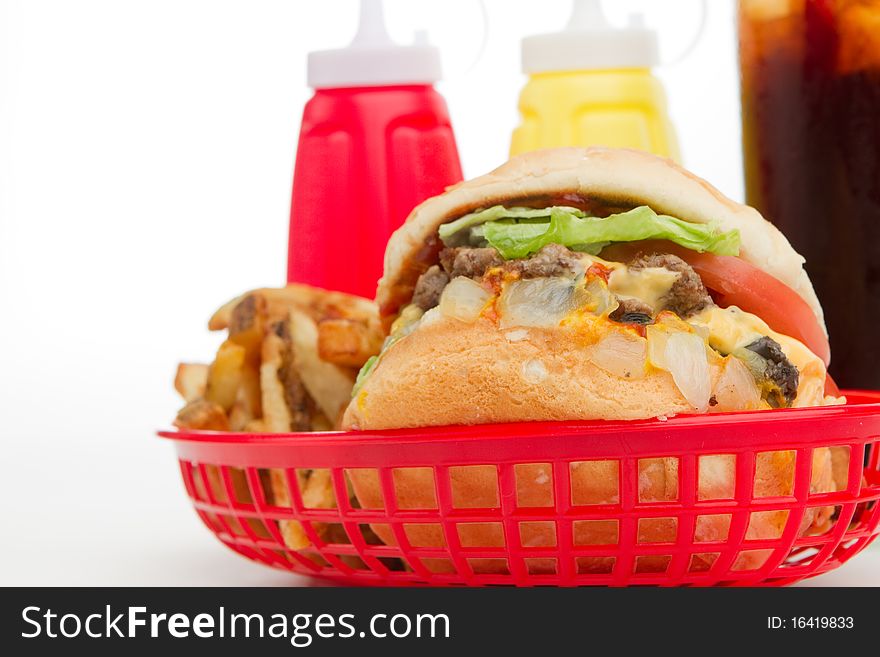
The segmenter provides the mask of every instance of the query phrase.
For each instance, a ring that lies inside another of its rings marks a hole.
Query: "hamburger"
[[[814,406],[844,402],[826,373],[831,354],[821,308],[800,257],[781,233],[755,210],[726,198],[717,189],[668,160],[630,150],[565,148],[533,152],[516,157],[489,174],[458,185],[418,206],[389,241],[377,294],[380,317],[387,336],[380,353],[363,366],[342,421],[343,428],[366,430],[442,425],[558,420],[628,420],[735,411]],[[786,495],[793,477],[793,453],[757,464],[756,495]],[[617,489],[617,474],[595,464],[572,472],[572,483],[590,491],[597,503],[609,502]],[[639,480],[646,496],[662,500],[677,483],[676,459],[659,459],[656,469]],[[812,471],[814,491],[834,490],[831,451],[816,449]],[[701,494],[729,488],[735,475],[733,462],[721,460],[700,482]],[[755,519],[748,530],[752,539],[779,536],[788,513],[779,511]],[[433,482],[415,470],[402,485],[413,503],[433,499]],[[354,489],[363,507],[382,505],[376,479],[354,476]],[[829,509],[808,509],[800,531],[828,526]],[[440,526],[422,526],[419,545],[445,545]],[[706,536],[724,534],[721,520],[696,528]],[[489,547],[500,540],[487,532],[474,539]],[[485,483],[475,480],[457,482],[477,493]],[[377,526],[376,534],[393,543],[390,533]]]

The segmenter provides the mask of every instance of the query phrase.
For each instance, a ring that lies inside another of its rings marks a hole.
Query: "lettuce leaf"
[[[378,356],[374,355],[374,356],[369,357],[358,373],[351,394],[352,398],[355,397],[378,362]]]
[[[722,255],[739,255],[740,231],[721,232],[716,225],[691,223],[670,216],[657,214],[647,206],[641,206],[629,211],[604,218],[579,216],[561,207],[549,208],[549,219],[541,223],[520,223],[508,215],[485,223],[482,228],[486,241],[506,259],[523,258],[540,250],[545,244],[556,243],[577,250],[596,253],[608,243],[638,241],[652,239],[666,239],[691,250]]]
[[[564,206],[558,206],[547,208],[537,209],[516,207],[512,208],[506,208],[500,204],[487,209],[467,214],[452,222],[441,225],[438,232],[441,239],[445,241],[453,235],[469,228],[500,219],[537,220],[549,221],[553,209],[561,210],[577,217],[585,217],[585,213],[576,208]]]

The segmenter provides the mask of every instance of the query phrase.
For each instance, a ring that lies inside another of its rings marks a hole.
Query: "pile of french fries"
[[[268,288],[251,291],[227,303],[214,313],[207,326],[213,331],[228,330],[228,337],[219,347],[214,362],[209,365],[180,363],[175,380],[175,387],[187,404],[178,414],[175,425],[184,429],[263,432],[315,431],[335,428],[349,399],[358,369],[380,349],[383,337],[375,305],[359,297],[292,284],[284,288]]]
[[[335,429],[349,401],[359,367],[380,350],[383,336],[375,305],[364,298],[293,284],[283,288],[267,288],[250,291],[220,307],[210,319],[208,329],[229,332],[211,364],[180,363],[175,379],[175,387],[186,402],[173,424],[184,430],[267,432],[315,431]],[[296,472],[304,506],[312,508],[335,508],[335,500],[329,471],[301,469]],[[288,508],[292,502],[284,471],[271,469],[260,472],[267,483],[267,502]],[[312,543],[296,521],[279,521],[279,528],[287,546],[299,551]],[[231,476],[237,499],[251,499],[243,471],[234,471]],[[217,466],[205,467],[213,490],[219,488],[220,476]],[[313,522],[316,532],[326,541],[329,526]]]

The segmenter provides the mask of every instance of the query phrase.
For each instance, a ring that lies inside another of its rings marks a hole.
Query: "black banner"
[[[253,649],[264,655],[303,653],[321,655],[380,651],[385,655],[430,655],[490,648],[509,651],[509,655],[548,655],[609,649],[625,654],[643,648],[687,654],[707,654],[734,649],[786,650],[799,646],[837,651],[876,639],[876,595],[873,589],[500,589],[352,589],[348,588],[242,589],[217,588],[211,589],[3,589],[1,645],[17,648],[5,654],[59,654],[65,649],[87,650],[90,655],[117,655],[131,647],[161,649],[163,655],[188,654],[202,650],[221,655]]]

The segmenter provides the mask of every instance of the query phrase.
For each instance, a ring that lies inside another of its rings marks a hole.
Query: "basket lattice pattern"
[[[830,409],[730,416],[717,419],[686,418],[630,424],[536,424],[393,432],[370,436],[347,434],[271,436],[168,433],[176,442],[185,488],[201,520],[227,546],[250,559],[291,572],[365,585],[783,585],[836,568],[867,546],[880,531],[880,409],[865,405],[861,414]],[[766,464],[773,464],[785,489],[762,495],[759,478]],[[815,468],[833,461],[835,485],[817,491]],[[325,482],[327,495],[317,500],[305,487],[308,480]],[[712,488],[705,483],[719,467],[731,476]],[[650,480],[661,470],[664,478],[660,493]],[[295,527],[299,542],[291,541],[290,528]]]

